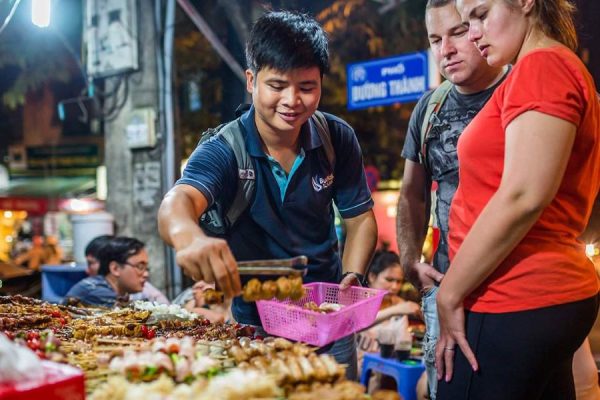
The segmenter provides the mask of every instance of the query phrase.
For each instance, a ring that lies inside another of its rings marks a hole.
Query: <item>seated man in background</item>
[[[112,307],[118,302],[128,302],[130,294],[142,292],[148,277],[148,255],[144,243],[134,238],[124,237],[114,237],[101,247],[96,257],[99,261],[98,275],[85,278],[72,287],[66,295],[63,302],[78,301],[86,305]]]
[[[88,264],[86,272],[89,276],[97,276],[100,265],[99,255],[104,248],[116,237],[111,235],[101,235],[91,240],[85,248],[85,257]],[[146,281],[143,288],[142,292],[136,293],[130,295],[130,300],[147,300],[157,302],[163,304],[171,304],[165,295],[148,281]]]
[[[115,236],[109,235],[102,235],[96,237],[89,242],[86,247],[84,251],[85,256],[87,264],[86,272],[89,276],[93,276],[97,275],[100,265],[99,255],[102,250],[110,241]]]

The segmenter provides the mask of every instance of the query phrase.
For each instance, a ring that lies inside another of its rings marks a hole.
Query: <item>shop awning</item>
[[[65,200],[87,196],[93,196],[96,188],[96,181],[94,177],[35,177],[11,179],[7,187],[0,189],[0,210],[23,210],[35,214],[43,214],[49,211],[58,211],[60,207],[60,203]]]

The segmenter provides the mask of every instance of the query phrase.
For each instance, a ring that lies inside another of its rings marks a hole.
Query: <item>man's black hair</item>
[[[319,23],[308,15],[290,11],[278,11],[276,12],[268,12],[257,20],[252,29],[249,40],[246,45],[246,55],[247,67],[255,74],[264,68],[269,68],[284,72],[299,68],[305,68],[318,67],[322,77],[329,69],[328,43],[326,35]]]
[[[145,244],[137,239],[123,236],[119,236],[113,238],[103,247],[98,257],[100,264],[98,272],[99,275],[106,276],[110,271],[109,267],[110,263],[114,261],[120,264],[123,264],[127,262],[128,258],[139,253],[145,246]]]
[[[102,235],[96,237],[89,242],[86,247],[84,252],[85,256],[91,256],[99,260],[99,255],[101,251],[114,236],[112,235]]]

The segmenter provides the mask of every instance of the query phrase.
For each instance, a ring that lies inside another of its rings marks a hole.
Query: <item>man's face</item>
[[[288,133],[298,133],[301,127],[317,109],[321,94],[321,76],[318,67],[292,69],[291,71],[283,72],[268,68],[264,68],[255,74],[250,70],[246,70],[247,84],[247,89],[252,96],[256,114],[255,121],[260,134],[286,135]]]
[[[87,269],[86,271],[89,276],[94,276],[98,274],[98,269],[99,271],[100,264],[99,260],[95,257],[89,254],[85,256],[87,263]]]
[[[454,4],[451,3],[445,6],[428,9],[426,13],[426,25],[430,44],[433,55],[441,74],[457,86],[467,86],[478,81],[479,77],[489,72],[490,68],[478,50],[469,39],[467,26],[463,24],[460,16]]]
[[[126,263],[119,264],[117,268],[111,269],[111,271],[117,278],[117,284],[122,291],[126,293],[134,293],[141,292],[148,277],[148,255],[145,249],[143,249],[138,253],[131,256],[127,259]]]

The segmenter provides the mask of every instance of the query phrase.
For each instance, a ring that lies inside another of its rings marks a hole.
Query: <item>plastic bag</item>
[[[45,378],[45,373],[40,360],[33,351],[26,347],[15,344],[4,335],[0,333],[0,383],[21,382],[27,380],[40,380]]]

